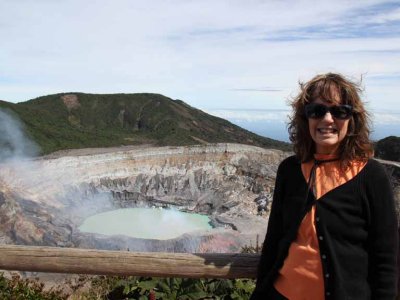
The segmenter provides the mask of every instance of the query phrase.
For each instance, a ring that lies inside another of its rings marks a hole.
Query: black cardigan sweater
[[[333,189],[316,201],[314,195],[310,192],[306,202],[307,184],[301,170],[301,163],[292,155],[283,161],[278,169],[272,206],[258,270],[256,287],[251,299],[266,299],[276,277],[288,253],[288,249],[296,237],[299,225],[311,205],[316,205],[315,219],[321,259],[324,276],[325,298],[342,300],[359,299],[394,299],[397,292],[397,260],[398,244],[397,221],[395,210],[393,193],[390,181],[382,165],[372,158],[361,171],[349,181]]]

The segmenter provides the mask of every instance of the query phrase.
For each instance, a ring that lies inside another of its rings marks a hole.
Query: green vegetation
[[[231,280],[211,279],[170,278],[121,277],[98,277],[97,280],[92,282],[92,289],[97,290],[101,290],[105,285],[106,281],[111,292],[104,295],[105,299],[138,299],[143,300],[152,299],[176,300],[191,299],[219,299],[223,300],[234,299],[248,299],[255,286],[255,281],[248,279],[235,279]]]
[[[152,299],[175,300],[200,299],[231,300],[248,299],[255,287],[255,280],[251,279],[234,279],[230,280],[218,279],[163,278],[140,277],[94,276],[80,276],[77,280],[64,283],[64,285],[48,290],[44,290],[44,284],[36,279],[24,279],[17,275],[13,275],[10,280],[0,273],[0,299],[43,300],[62,300],[66,299],[87,300],[103,300],[138,299],[143,300]],[[86,284],[87,288],[83,288]]]
[[[378,141],[375,145],[375,155],[380,158],[387,160],[396,161],[400,162],[400,137],[394,136],[390,136],[385,138]]]
[[[190,106],[180,100],[174,100],[158,94],[94,94],[70,93],[68,94],[54,94],[15,104],[0,100],[0,108],[5,108],[15,113],[24,124],[28,133],[32,138],[42,149],[42,154],[47,154],[58,150],[78,148],[147,144],[158,145],[190,145],[202,143],[231,142],[285,150],[290,150],[290,144],[256,135],[223,119],[212,116]]]
[[[21,300],[56,300],[67,299],[67,295],[63,293],[62,288],[52,289],[45,291],[44,288],[44,284],[39,282],[37,279],[32,280],[28,279],[23,279],[18,275],[13,275],[11,279],[6,278],[3,273],[0,273],[0,299]]]

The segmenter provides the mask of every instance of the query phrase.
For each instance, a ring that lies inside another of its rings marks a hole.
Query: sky
[[[364,86],[363,99],[377,122],[400,125],[400,2],[372,0],[356,1],[277,1],[155,0],[151,1],[131,0],[0,0],[0,100],[19,102],[45,95],[62,92],[109,93],[131,93],[144,92],[159,93],[174,99],[180,99],[195,107],[231,120],[282,120],[289,109],[288,102],[298,91],[298,82],[309,80],[318,73],[339,72]]]

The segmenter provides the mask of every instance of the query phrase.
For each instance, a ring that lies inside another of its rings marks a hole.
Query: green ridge
[[[13,111],[25,125],[27,132],[42,149],[42,154],[47,154],[58,150],[94,147],[103,147],[129,145],[150,144],[159,146],[170,145],[190,145],[202,143],[211,143],[224,142],[239,143],[284,150],[291,150],[290,144],[257,135],[231,123],[221,118],[215,117],[193,107],[180,100],[174,100],[159,94],[144,93],[136,94],[101,94],[63,93],[45,96],[24,102],[12,103],[0,101],[0,108],[7,108]],[[63,102],[63,97],[71,95],[76,106],[69,107]]]

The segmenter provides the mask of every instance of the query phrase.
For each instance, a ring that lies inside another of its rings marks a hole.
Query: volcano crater
[[[1,212],[0,243],[38,245],[136,251],[190,252],[238,252],[244,245],[256,245],[257,236],[263,238],[266,229],[268,208],[272,199],[273,187],[278,164],[288,154],[278,150],[270,150],[251,146],[235,144],[214,144],[210,145],[176,147],[128,147],[105,149],[89,149],[65,151],[41,158],[3,164],[0,169],[0,202]],[[189,232],[172,239],[150,239],[136,238],[125,235],[107,235],[84,232],[78,229],[88,217],[122,208],[158,208],[207,215],[214,229],[201,231]]]

